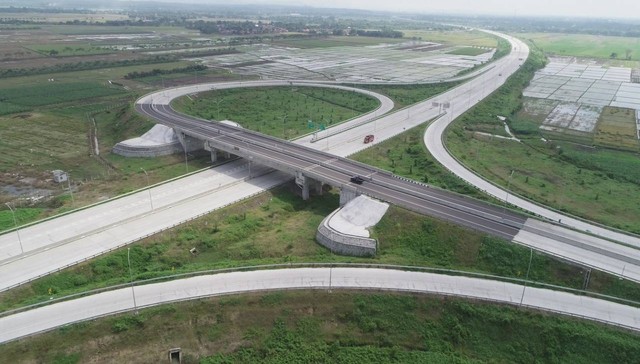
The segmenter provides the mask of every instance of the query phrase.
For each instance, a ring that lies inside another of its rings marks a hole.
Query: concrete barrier
[[[329,222],[331,219],[340,210],[339,208],[322,221],[317,230],[316,239],[319,244],[327,248],[333,253],[350,256],[354,256],[371,257],[376,255],[377,249],[377,240],[375,239],[345,234],[339,232],[333,229],[329,226]]]

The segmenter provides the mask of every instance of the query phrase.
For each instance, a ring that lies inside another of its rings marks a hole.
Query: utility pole
[[[524,296],[528,281],[531,266],[533,254],[533,250],[530,246],[530,258],[527,271],[524,285],[520,302],[518,307],[520,308],[522,305]]]
[[[138,312],[136,300],[132,274],[130,259],[130,247],[128,247],[127,257],[129,270],[129,275],[132,292],[133,301],[134,305],[134,314],[138,314]]]
[[[510,192],[510,185],[513,174],[514,174],[515,170],[512,170],[510,175],[508,179],[507,192],[505,200],[505,209],[508,204],[508,199]]]
[[[70,184],[71,177],[70,175],[70,171],[69,173],[68,171],[67,176],[68,187],[72,202],[72,207],[74,207],[75,203],[73,193]]]
[[[151,192],[149,180],[149,176],[146,170],[142,167],[139,168],[144,172],[146,177],[147,187],[151,209],[151,211],[154,211],[154,207],[153,205]]]
[[[283,117],[283,139],[287,140],[286,135],[286,130],[285,125],[286,119],[288,115],[285,113]]]
[[[14,208],[13,208],[8,202],[4,204],[9,208],[12,213],[15,227],[18,239],[21,251],[21,254],[24,254],[24,251],[23,246],[21,241],[21,237],[19,233],[19,230],[16,217]]]
[[[188,172],[188,160],[187,156],[188,142],[188,137],[187,135],[183,133],[184,144],[184,148],[185,166],[185,170],[187,174]]]

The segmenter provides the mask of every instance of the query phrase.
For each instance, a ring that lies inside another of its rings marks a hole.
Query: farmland
[[[488,49],[484,48],[470,47],[462,47],[464,48],[459,48],[452,51],[447,52],[447,54],[457,55],[470,56],[477,56],[488,52]]]
[[[485,33],[477,31],[466,31],[462,30],[440,31],[416,30],[402,30],[404,33],[406,38],[418,38],[434,42],[455,45],[497,48],[497,39]]]
[[[523,69],[508,81],[507,85],[456,120],[447,135],[446,143],[451,152],[466,165],[484,177],[521,195],[557,209],[630,232],[640,232],[640,225],[635,217],[640,215],[640,205],[636,202],[640,192],[639,179],[634,171],[640,169],[640,161],[635,154],[619,151],[608,151],[568,142],[556,142],[541,138],[536,121],[527,116],[519,96],[536,69],[534,62],[541,62],[541,56],[536,50]],[[498,121],[490,115],[509,115],[508,123],[521,139],[522,143],[479,135],[472,132],[478,128],[486,130]]]
[[[318,39],[302,39],[280,40],[275,41],[273,45],[302,48],[324,48],[346,46],[364,46],[381,44],[386,43],[392,44],[406,41],[406,39],[398,38],[381,38],[361,37],[333,36],[335,37],[330,37]]]
[[[36,45],[31,45],[25,46],[25,48],[44,55],[60,57],[95,55],[113,53],[112,50],[100,47],[96,47],[88,44],[53,45],[49,44],[40,44]]]
[[[40,106],[66,103],[66,102],[117,95],[122,95],[125,91],[121,87],[89,82],[61,83],[49,82],[45,84],[35,86],[0,89],[0,95],[1,105],[14,106],[21,107],[28,110]]]
[[[600,117],[597,128],[594,142],[598,145],[611,148],[635,151],[640,151],[640,141],[639,143],[636,122],[636,116],[634,110],[611,107],[605,107]]]
[[[522,39],[529,39],[533,41],[537,47],[541,48],[545,52],[553,55],[564,56],[574,56],[588,58],[597,58],[608,62],[615,65],[624,65],[623,61],[627,59],[627,51],[631,62],[637,62],[640,58],[640,39],[633,37],[618,37],[594,35],[576,34],[534,33],[524,33],[519,35]],[[611,56],[615,53],[616,57]]]

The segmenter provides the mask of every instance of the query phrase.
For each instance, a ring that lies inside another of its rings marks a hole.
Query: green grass
[[[484,198],[483,194],[449,172],[434,159],[427,150],[422,141],[426,126],[419,126],[405,132],[400,135],[355,154],[351,158],[360,162],[374,166],[414,180],[426,183],[463,194],[470,195],[476,198]]]
[[[0,99],[3,104],[14,105],[27,109],[31,109],[35,107],[49,105],[94,98],[124,94],[126,91],[119,87],[113,87],[95,82],[47,82],[49,83],[39,85],[8,88],[0,90]]]
[[[18,226],[27,223],[36,219],[42,214],[43,210],[42,208],[21,208],[17,207],[19,208],[15,208],[15,218]],[[15,227],[14,220],[12,212],[8,209],[3,209],[5,210],[0,210],[0,231],[11,229]]]
[[[190,62],[170,62],[158,64],[127,66],[69,72],[61,72],[43,76],[41,75],[4,78],[0,84],[0,90],[28,88],[35,87],[50,87],[49,82],[47,82],[47,78],[51,77],[55,79],[52,86],[60,86],[60,84],[75,83],[86,83],[101,84],[105,83],[109,80],[121,80],[118,82],[126,82],[131,85],[135,85],[134,82],[128,82],[122,79],[128,73],[133,72],[148,71],[155,68],[162,69],[169,69],[185,67],[191,64]]]
[[[92,46],[89,44],[38,44],[36,45],[29,45],[24,47],[26,48],[44,55],[59,57],[94,55],[98,55],[114,53],[113,50],[106,48]]]
[[[470,56],[477,56],[488,52],[488,50],[486,49],[470,47],[466,47],[462,48],[459,48],[452,51],[447,52],[447,54],[455,55]]]
[[[230,120],[240,123],[243,127],[266,134],[286,139],[296,137],[311,132],[308,121],[312,120],[315,129],[320,125],[329,126],[354,117],[375,109],[379,104],[378,100],[359,93],[341,90],[304,87],[263,87],[252,89],[237,89],[213,91],[200,94],[193,100],[183,96],[172,104],[179,110],[188,114],[212,120]]]
[[[154,125],[140,116],[129,106],[128,100],[103,98],[96,100],[75,103],[71,106],[63,108],[51,107],[50,109],[11,116],[0,117],[0,132],[5,138],[0,145],[0,170],[4,173],[0,179],[4,185],[21,185],[19,180],[25,177],[36,178],[38,187],[53,190],[55,195],[66,194],[61,186],[45,180],[51,178],[50,171],[56,169],[69,171],[74,185],[79,187],[74,193],[75,205],[68,199],[55,198],[50,201],[40,203],[37,207],[45,210],[40,214],[31,216],[20,223],[25,223],[70,209],[98,202],[146,186],[146,179],[140,168],[147,169],[152,184],[211,165],[207,153],[191,153],[189,157],[189,169],[185,169],[184,156],[180,154],[155,158],[126,158],[111,154],[110,150],[118,141],[141,135]],[[108,168],[94,157],[89,156],[87,138],[89,123],[86,115],[97,109],[109,108],[94,115],[101,154],[114,169]],[[122,103],[120,107],[113,107],[115,102]]]
[[[589,58],[611,59],[611,54],[616,53],[621,60],[626,58],[626,51],[630,50],[631,59],[636,61],[640,59],[640,39],[632,37],[618,37],[580,34],[533,33],[524,33],[519,37],[532,40],[536,46],[540,48],[546,53],[564,56],[573,56]]]
[[[452,88],[458,85],[460,83],[449,82],[443,83],[419,85],[402,85],[398,86],[388,85],[357,85],[357,87],[377,92],[386,95],[394,101],[396,109],[411,105],[418,102],[423,101],[447,91]]]
[[[278,40],[273,42],[274,44],[282,46],[302,48],[325,48],[345,46],[353,46],[355,47],[381,44],[386,43],[400,43],[406,41],[406,39],[396,38],[361,37],[339,36],[331,36],[329,37],[321,38],[299,39],[292,39]]]
[[[610,226],[640,234],[640,225],[635,217],[640,213],[640,205],[637,198],[640,194],[640,182],[634,171],[640,168],[640,161],[635,154],[626,154],[619,152],[594,150],[569,143],[553,142],[544,142],[534,126],[536,122],[521,114],[522,105],[521,92],[536,69],[542,66],[540,53],[534,49],[532,56],[525,64],[524,69],[511,78],[505,86],[455,121],[446,136],[446,143],[451,152],[465,164],[481,175],[502,186],[510,185],[511,190],[546,205]],[[473,131],[490,131],[501,129],[503,125],[497,120],[496,115],[506,116],[509,124],[524,142],[520,143],[476,135]],[[509,184],[509,175],[514,174]]]
[[[392,207],[372,233],[379,241],[379,254],[374,259],[336,256],[315,242],[315,232],[321,221],[339,205],[336,192],[314,197],[306,202],[288,190],[294,186],[285,186],[246,201],[212,213],[202,218],[143,240],[131,246],[131,265],[134,279],[139,280],[181,273],[223,268],[293,262],[349,262],[409,265],[474,271],[514,278],[525,278],[531,250],[524,247],[398,208]],[[121,249],[90,261],[42,278],[0,295],[1,310],[88,290],[128,282],[127,249]],[[529,278],[539,281],[581,290],[584,277],[584,270],[535,253]],[[637,285],[602,274],[592,288],[596,292],[612,293],[621,297],[640,300],[640,290]],[[195,256],[188,252],[195,247],[199,253]]]
[[[640,342],[637,335],[590,322],[492,304],[467,301],[456,298],[445,298],[416,295],[337,291],[298,291],[223,297],[169,305],[142,310],[139,315],[124,314],[70,326],[48,333],[0,346],[0,355],[16,362],[35,362],[68,363],[114,361],[118,362],[143,363],[166,361],[168,349],[178,347],[183,351],[183,363],[437,363],[529,363],[536,362],[569,363],[632,363],[640,354]]]
[[[484,47],[490,47],[495,48],[497,45],[497,38],[485,33],[479,31],[455,30],[446,31],[432,30],[400,30],[405,34],[405,38],[420,38],[425,41],[429,41],[454,45],[460,45]]]

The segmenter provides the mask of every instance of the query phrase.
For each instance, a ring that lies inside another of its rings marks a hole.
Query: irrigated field
[[[617,108],[615,107],[605,107],[601,115],[598,123],[594,142],[598,145],[611,148],[618,149],[636,151],[640,151],[640,143],[638,139],[638,135],[636,123],[636,115],[635,110]]]

